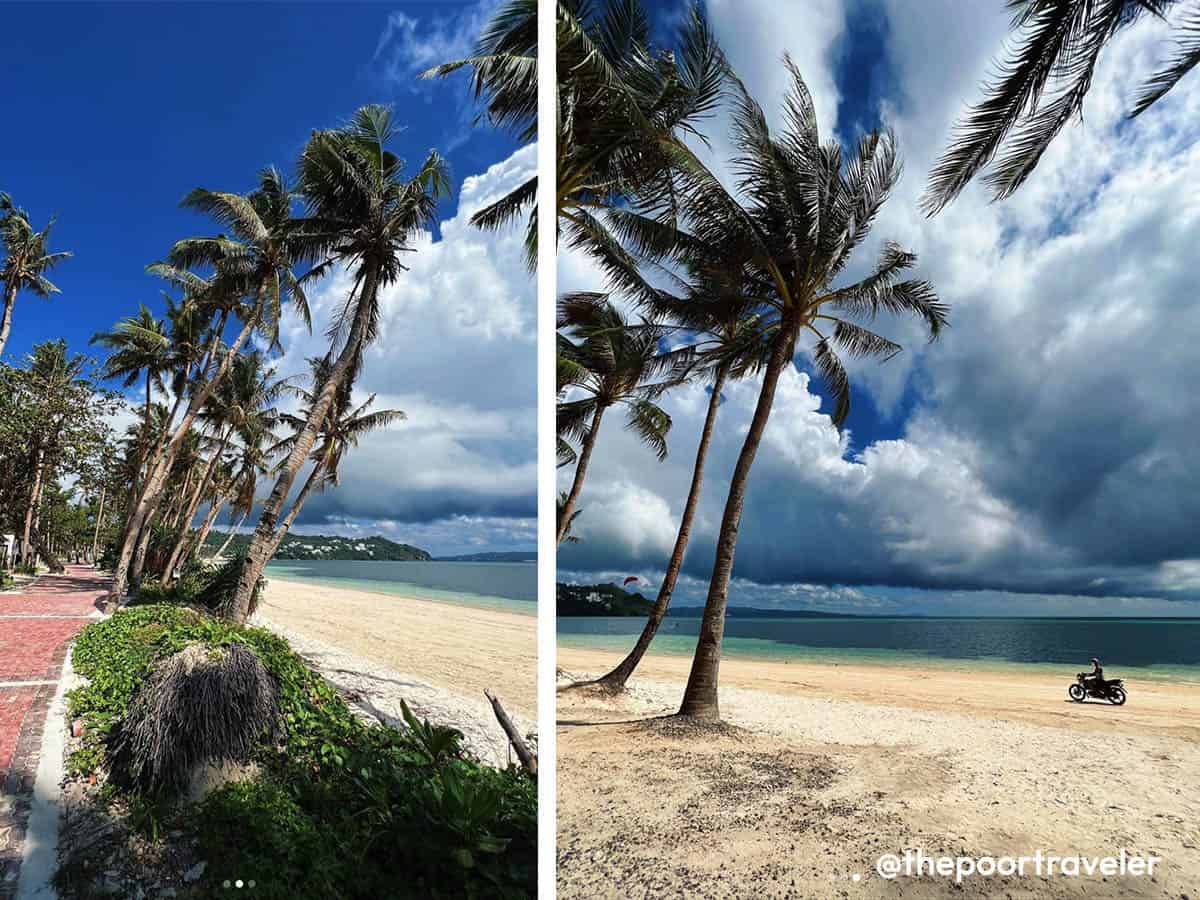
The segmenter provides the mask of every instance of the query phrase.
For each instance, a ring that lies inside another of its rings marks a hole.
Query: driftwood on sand
[[[537,777],[537,756],[530,751],[519,731],[513,723],[496,696],[489,691],[485,689],[484,694],[490,702],[497,719],[502,728],[508,737],[522,765],[533,777]]]

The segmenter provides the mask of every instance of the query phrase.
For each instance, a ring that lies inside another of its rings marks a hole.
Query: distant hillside
[[[273,558],[278,561],[297,560],[366,560],[389,561],[429,561],[433,558],[427,551],[410,545],[397,543],[379,536],[364,538],[348,538],[336,536],[310,535],[290,533],[284,537],[278,550]],[[236,553],[247,548],[250,540],[249,534],[235,536],[226,553]],[[227,533],[211,531],[206,541],[207,546],[218,548],[226,541]]]
[[[468,562],[537,562],[537,550],[528,551],[496,552],[485,552],[453,556],[437,557],[435,561]]]
[[[556,592],[557,616],[647,616],[652,606],[651,602],[639,593],[630,593],[614,584],[574,585],[558,583]]]

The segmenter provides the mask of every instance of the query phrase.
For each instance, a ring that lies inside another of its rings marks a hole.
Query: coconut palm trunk
[[[10,334],[13,312],[15,304],[18,285],[14,282],[6,287],[3,312],[0,316],[0,356],[2,356]]]
[[[224,505],[224,498],[213,500],[202,524],[193,541],[188,542],[182,556],[186,560],[196,556],[203,546],[214,523]]]
[[[183,556],[192,521],[203,497],[210,484],[217,465],[226,449],[233,432],[232,425],[225,431],[217,448],[208,460],[202,476],[192,494],[186,507],[178,532],[176,542],[163,573],[163,583],[169,585],[172,581],[175,568]]]
[[[274,542],[270,549],[270,556],[273,557],[282,541],[289,531],[291,526],[295,520],[308,496],[324,475],[325,469],[323,464],[317,463],[313,467],[301,490],[284,520],[278,529]]]
[[[232,528],[222,545],[214,555],[208,559],[216,559],[222,557],[230,545],[244,523],[250,512],[246,510],[242,515],[237,525]]]
[[[158,505],[172,464],[195,419],[229,369],[241,348],[257,325],[261,309],[261,287],[254,312],[248,319],[237,337],[225,354],[215,373],[192,398],[172,437],[147,476],[119,555],[108,600],[113,603],[119,602],[128,584],[131,564],[134,560],[136,535],[152,516]],[[135,578],[140,576],[142,567],[138,566],[133,574]],[[139,555],[143,562],[145,554],[143,550]]]
[[[33,551],[31,536],[35,526],[35,512],[39,505],[41,496],[44,447],[39,446],[35,456],[34,471],[34,477],[24,518],[21,548],[21,555],[22,563],[28,562]]]
[[[559,519],[557,525],[557,539],[556,544],[560,545],[567,535],[574,510],[581,492],[594,446],[597,438],[602,417],[606,407],[598,403],[587,435],[582,444],[571,488],[563,505],[559,511]]]
[[[95,564],[98,548],[98,541],[105,508],[106,492],[106,485],[102,485],[102,489],[100,497],[99,506],[91,551],[91,563]]]
[[[379,263],[375,260],[364,260],[365,272],[352,326],[341,351],[316,401],[311,408],[305,425],[283,465],[273,489],[263,509],[257,526],[248,548],[236,591],[225,613],[237,622],[245,622],[253,610],[255,590],[264,568],[274,552],[277,522],[297,474],[306,461],[338,392],[362,351],[369,327],[369,320],[375,307],[379,276]]]
[[[689,540],[691,529],[703,482],[706,457],[713,433],[722,390],[727,375],[726,368],[720,368],[716,373],[697,452],[690,486],[673,550],[660,589],[645,625],[634,647],[618,666],[598,680],[598,684],[612,690],[621,690],[640,662],[655,636],[667,612]]]
[[[777,345],[765,371],[755,411],[732,476],[715,552],[714,566],[695,653],[679,714],[701,719],[719,719],[719,707],[717,690],[722,641],[737,538],[749,475],[769,419],[780,375],[792,356],[796,331],[794,326],[780,333]]]

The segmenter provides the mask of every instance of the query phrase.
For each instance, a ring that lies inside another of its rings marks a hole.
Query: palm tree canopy
[[[406,268],[401,262],[402,255],[413,250],[410,242],[414,232],[434,221],[438,200],[450,194],[449,166],[437,151],[431,151],[413,176],[403,179],[404,161],[386,148],[394,133],[390,109],[376,105],[360,107],[348,124],[340,128],[314,132],[301,155],[299,184],[310,213],[304,229],[309,246],[323,258],[304,278],[318,278],[338,263],[359,267],[359,278],[327,332],[335,342],[343,335],[360,301],[371,303],[365,344],[375,340],[378,326],[378,296],[363,297],[362,262],[377,271],[379,287],[393,283]]]
[[[666,223],[630,212],[614,211],[620,235],[638,256],[653,261],[671,259],[680,267],[678,296],[648,289],[639,298],[687,329],[709,333],[718,322],[728,337],[707,353],[712,363],[729,365],[732,374],[744,374],[764,365],[780,340],[793,356],[797,337],[806,333],[816,339],[810,355],[835,398],[834,423],[841,426],[849,410],[849,382],[838,354],[890,358],[901,346],[865,327],[882,312],[915,314],[935,339],[947,322],[947,309],[925,280],[902,278],[916,262],[915,255],[887,242],[872,274],[846,286],[835,286],[854,252],[864,241],[901,171],[892,133],[875,131],[865,134],[848,160],[837,141],[821,144],[812,98],[791,59],[784,57],[792,82],[784,103],[784,126],[778,135],[771,134],[764,112],[734,76],[732,136],[738,152],[733,164],[738,190],[732,194],[685,146],[673,150],[678,181],[685,199],[677,218]],[[731,329],[734,314],[741,321]]]
[[[0,192],[0,239],[5,251],[5,259],[0,271],[0,277],[11,291],[29,290],[38,296],[48,297],[61,291],[44,275],[59,263],[73,255],[70,251],[51,252],[47,248],[54,222],[53,218],[42,231],[33,229],[26,211],[13,205],[10,195]]]
[[[112,351],[106,360],[101,373],[104,379],[121,379],[124,387],[131,387],[146,373],[160,390],[165,390],[162,374],[169,368],[170,339],[164,320],[157,319],[144,304],[139,304],[139,314],[121,319],[110,332],[96,333],[91,339],[91,343],[101,345]]]
[[[468,66],[472,69],[472,84],[476,99],[486,98],[486,116],[493,124],[503,129],[514,130],[519,141],[526,144],[537,137],[537,0],[511,0],[500,7],[478,39],[471,57],[446,63],[423,72],[421,78],[442,77]],[[532,271],[536,268],[536,202],[537,180],[535,175],[495,202],[472,215],[471,224],[487,230],[495,230],[505,226],[529,208],[533,208],[527,228],[525,246],[527,267]]]
[[[631,324],[605,294],[583,292],[567,295],[559,299],[559,381],[560,395],[573,390],[583,393],[582,398],[562,400],[557,407],[557,429],[561,446],[583,439],[598,408],[622,405],[627,408],[626,426],[663,459],[667,456],[666,438],[671,426],[671,417],[655,402],[666,390],[681,383],[693,359],[693,349],[664,350],[659,347],[665,329],[650,323]]]
[[[352,386],[344,383],[335,394],[334,402],[324,420],[319,438],[311,453],[313,461],[324,468],[322,485],[338,485],[340,463],[346,451],[355,446],[365,434],[406,418],[402,411],[393,409],[370,411],[377,396],[373,393],[359,406],[352,405]],[[332,369],[331,359],[327,356],[322,358],[309,358],[312,388],[292,388],[304,405],[296,415],[285,413],[280,415],[280,421],[293,429],[293,433],[279,441],[272,449],[272,453],[289,452],[308,419],[309,410],[315,402]]]
[[[535,140],[537,133],[537,0],[510,0],[499,7],[478,38],[471,56],[434,67],[422,73],[421,78],[443,77],[466,67],[472,70],[472,87],[476,99],[486,99],[486,117],[497,127],[514,130],[519,141],[525,143]]]
[[[181,205],[207,214],[229,229],[232,237],[221,235],[180,240],[174,244],[168,256],[170,265],[183,270],[204,266],[213,267],[219,275],[218,283],[229,286],[232,293],[252,293],[266,305],[260,311],[265,331],[272,345],[276,344],[283,303],[290,301],[308,327],[312,325],[309,308],[301,282],[292,269],[297,263],[317,259],[323,244],[309,233],[307,221],[294,215],[293,205],[297,198],[287,181],[275,168],[269,167],[259,172],[257,189],[245,195],[196,188],[183,199]]]
[[[932,169],[921,207],[931,216],[949,204],[982,169],[990,168],[984,180],[996,201],[1012,195],[1030,176],[1053,139],[1070,120],[1079,116],[1102,50],[1117,33],[1146,15],[1163,16],[1186,3],[1173,28],[1177,44],[1174,54],[1143,85],[1130,115],[1137,116],[1170,91],[1200,60],[1200,1],[1184,0],[1008,0],[1014,14],[1011,27],[1018,35],[997,67],[997,75],[984,84],[984,97],[955,124],[950,144]]]

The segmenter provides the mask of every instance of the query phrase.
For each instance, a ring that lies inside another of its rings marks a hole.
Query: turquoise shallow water
[[[324,561],[283,561],[267,564],[265,575],[270,578],[393,594],[402,597],[457,603],[536,616],[536,563],[410,562],[329,560]]]
[[[1200,682],[1200,619],[943,619],[897,618],[749,619],[729,618],[722,650],[727,656],[779,660],[934,666],[955,669],[1039,669],[1069,676],[1088,667],[1088,658],[1099,656],[1109,676]],[[558,639],[560,646],[628,651],[643,623],[640,618],[559,618]],[[694,650],[699,618],[667,618],[650,652],[690,655]]]

